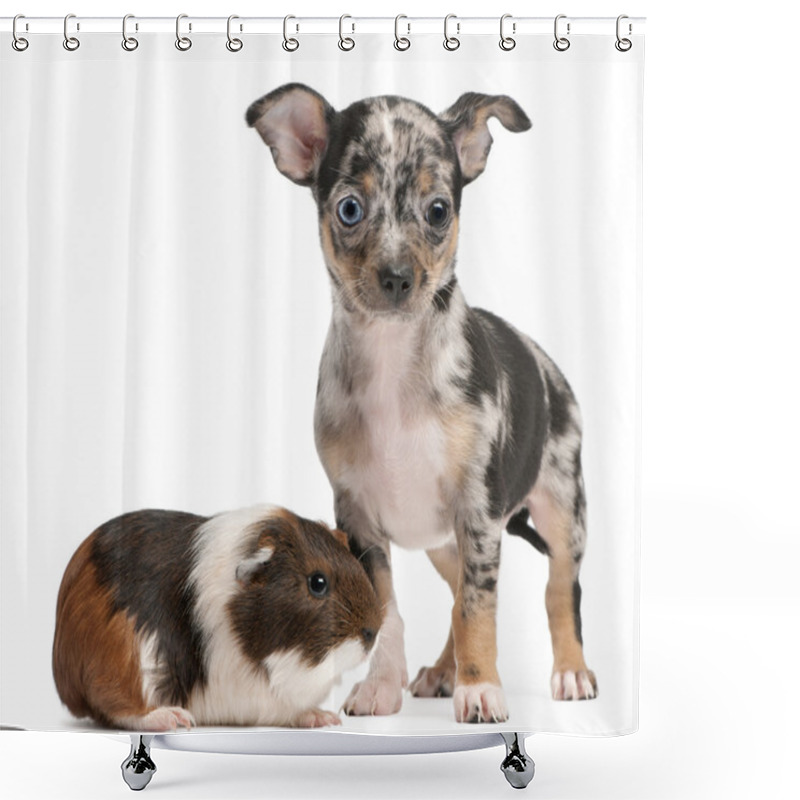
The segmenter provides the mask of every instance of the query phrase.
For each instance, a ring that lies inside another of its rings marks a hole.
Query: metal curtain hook
[[[559,35],[559,21],[568,17],[564,14],[560,14],[555,17],[554,26],[554,34],[555,40],[553,45],[556,50],[563,52],[569,49],[571,43],[568,38]],[[570,32],[570,24],[568,21],[566,28],[567,36]]]
[[[241,50],[243,46],[242,40],[238,38],[233,38],[231,34],[231,24],[234,19],[239,19],[238,15],[232,15],[228,17],[227,24],[227,37],[226,48],[231,52],[237,52]],[[240,25],[240,31],[242,29]]]
[[[514,38],[505,35],[505,21],[512,18],[512,14],[503,14],[500,20],[500,40],[499,45],[502,50],[509,51],[514,49],[516,45],[516,41]],[[516,33],[516,24],[512,22],[512,32]]]
[[[293,20],[297,18],[292,15],[288,15],[284,18],[283,27],[283,39],[282,48],[288,52],[294,52],[299,48],[299,44],[298,38],[288,37],[288,24],[289,20]],[[296,26],[296,31],[299,31],[299,25]]]
[[[12,48],[18,52],[23,52],[28,48],[29,44],[27,39],[18,35],[17,28],[18,20],[25,19],[25,15],[18,14],[13,18],[12,31]]]
[[[189,38],[181,34],[180,27],[181,20],[188,18],[188,14],[179,14],[176,20],[176,38],[175,47],[181,51],[188,51],[192,46],[192,40]],[[191,32],[191,23],[188,28]]]
[[[296,17],[292,15],[288,15],[284,18],[283,25],[283,37],[282,48],[288,52],[293,52],[297,50],[300,44],[297,38],[291,37],[288,36],[288,24],[290,20],[296,19]],[[299,23],[296,27],[296,32],[299,32]]]
[[[616,21],[616,39],[615,46],[618,51],[622,52],[626,52],[630,50],[632,46],[632,43],[630,39],[621,37],[621,23],[623,19],[629,19],[628,15],[620,15]],[[632,32],[632,26],[629,22],[628,27],[629,36]]]
[[[457,18],[455,14],[449,14],[445,17],[444,24],[444,38],[443,47],[449,51],[455,51],[460,47],[461,41],[455,36],[449,36],[449,20]],[[456,34],[460,33],[460,23],[456,22]]]
[[[345,14],[339,18],[339,40],[338,45],[341,50],[346,51],[351,51],[355,46],[355,41],[350,37],[344,37],[343,32],[343,24],[345,19],[352,19],[351,15]],[[355,32],[355,24],[352,22],[352,32]]]
[[[127,24],[129,19],[133,19],[135,15],[127,14],[123,17],[122,28],[122,40],[121,45],[124,50],[131,52],[137,49],[139,45],[138,39],[134,37],[129,36],[127,32]],[[136,28],[138,31],[138,24]]]
[[[80,41],[75,37],[69,35],[68,26],[69,20],[76,18],[76,14],[67,14],[64,19],[64,36],[63,47],[70,52],[77,50],[80,45]],[[77,25],[77,30],[79,30],[79,25]]]
[[[399,34],[399,23],[401,19],[407,19],[406,15],[401,14],[395,18],[394,33],[395,37],[394,46],[398,51],[403,51],[408,50],[411,45],[411,40],[406,36],[402,38]],[[408,34],[410,34],[410,23],[407,23]]]

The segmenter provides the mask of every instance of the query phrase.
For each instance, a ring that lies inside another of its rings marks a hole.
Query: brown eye
[[[449,207],[445,200],[437,199],[430,204],[426,213],[426,221],[433,227],[439,228],[444,226],[448,222],[449,216]]]
[[[316,572],[308,577],[308,585],[309,591],[314,597],[321,598],[327,595],[329,590],[329,585],[328,580],[324,573]]]

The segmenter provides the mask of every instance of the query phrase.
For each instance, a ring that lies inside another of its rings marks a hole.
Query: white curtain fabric
[[[628,733],[637,727],[639,324],[643,39],[636,36],[630,53],[618,52],[610,35],[575,36],[567,53],[555,52],[551,36],[525,36],[511,53],[499,50],[496,36],[465,36],[459,51],[445,52],[440,37],[417,37],[408,53],[395,51],[391,35],[361,35],[353,52],[340,52],[335,35],[305,37],[296,53],[283,52],[278,36],[251,37],[239,54],[226,51],[224,35],[197,37],[190,51],[178,53],[171,34],[150,34],[132,54],[121,49],[119,35],[87,34],[76,52],[65,52],[60,35],[38,35],[24,54],[2,47],[2,390],[2,510],[2,723],[31,728],[78,728],[56,696],[50,666],[56,595],[63,570],[76,547],[99,523],[126,510],[157,506],[206,514],[258,502],[282,504],[305,516],[333,522],[332,494],[314,448],[312,423],[318,364],[330,315],[330,290],[318,243],[316,211],[310,192],[282,178],[258,135],[244,124],[244,112],[252,101],[289,80],[307,83],[337,108],[375,94],[402,94],[441,112],[466,91],[511,95],[534,122],[531,132],[513,135],[492,122],[494,141],[486,172],[464,189],[457,274],[468,302],[495,312],[538,341],[566,373],[581,405],[585,427],[584,463],[588,500],[588,545],[582,571],[584,646],[600,687],[597,700],[559,704],[548,697],[552,659],[544,602],[547,562],[523,541],[505,537],[499,587],[499,668],[512,710],[507,729],[592,734]],[[395,581],[411,675],[436,658],[447,636],[452,598],[423,554],[395,551]],[[397,717],[344,720],[344,728],[372,732],[475,731],[454,723],[450,700],[408,701]],[[358,674],[352,673],[327,705],[340,704]]]

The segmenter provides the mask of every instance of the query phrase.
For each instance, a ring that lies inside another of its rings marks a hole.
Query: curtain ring
[[[461,43],[457,36],[450,36],[448,30],[450,20],[457,18],[455,14],[449,14],[445,17],[444,24],[444,40],[443,45],[445,49],[452,52],[458,49]],[[456,33],[460,33],[460,23],[456,23]]]
[[[351,15],[345,14],[339,18],[339,39],[338,46],[343,51],[351,51],[355,46],[355,41],[350,37],[344,37],[343,32],[343,24],[345,19],[352,19]],[[352,22],[352,32],[355,32],[355,26]]]
[[[407,19],[406,15],[402,14],[395,17],[394,33],[395,37],[394,46],[398,51],[405,51],[409,49],[411,45],[411,40],[407,37],[400,37],[399,32],[399,21],[402,19]],[[408,32],[410,35],[410,23],[407,23]]]
[[[68,28],[69,20],[76,18],[76,14],[67,14],[64,19],[64,36],[63,47],[70,52],[77,50],[80,45],[80,41],[75,37],[69,35]],[[79,25],[76,29],[79,30]]]
[[[514,49],[516,45],[516,40],[513,38],[505,35],[504,27],[505,25],[505,20],[512,18],[512,14],[503,14],[500,20],[500,38],[499,47],[505,51],[510,51]],[[512,32],[516,33],[516,24],[512,22]]]
[[[291,15],[287,15],[284,19],[283,26],[283,39],[282,46],[285,51],[290,52],[296,51],[299,47],[299,42],[297,38],[293,38],[288,37],[288,23],[289,21],[297,18]],[[297,28],[299,31],[299,24]]]
[[[127,32],[127,23],[129,19],[133,19],[135,15],[127,14],[123,17],[122,26],[122,40],[121,45],[123,49],[129,52],[135,51],[140,46],[137,38],[129,36]]]
[[[17,28],[18,20],[26,18],[24,15],[18,14],[13,18],[12,31],[12,46],[15,51],[22,52],[28,48],[29,44],[27,39],[18,35]]]
[[[559,21],[568,17],[564,14],[560,14],[555,17],[554,26],[554,34],[555,40],[553,44],[554,48],[560,52],[563,52],[569,49],[571,42],[565,37],[559,36]],[[567,21],[566,32],[568,36],[570,32],[570,23]]]
[[[189,50],[192,46],[192,41],[189,37],[181,36],[180,26],[181,20],[188,18],[188,14],[179,14],[176,20],[176,40],[175,45],[178,50],[183,51]],[[191,31],[191,24],[188,29]]]
[[[227,24],[227,37],[226,48],[231,52],[237,52],[241,50],[243,46],[242,40],[238,38],[233,38],[231,35],[231,24],[234,19],[239,19],[239,15],[232,15],[228,17]]]
[[[632,47],[632,43],[630,39],[620,37],[621,20],[630,18],[626,15],[620,15],[616,21],[616,39],[615,46],[618,51],[623,52],[629,51]],[[629,35],[632,31],[632,27],[629,22],[628,29],[629,27]]]

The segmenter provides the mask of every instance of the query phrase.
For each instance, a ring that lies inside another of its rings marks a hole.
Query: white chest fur
[[[360,412],[362,443],[360,462],[351,465],[345,477],[346,486],[378,526],[398,545],[411,549],[438,547],[452,534],[452,523],[446,512],[448,473],[447,455],[448,445],[444,428],[431,406],[430,378],[422,367],[416,329],[406,323],[383,322],[372,326],[364,360],[366,381],[355,389],[353,398]]]

